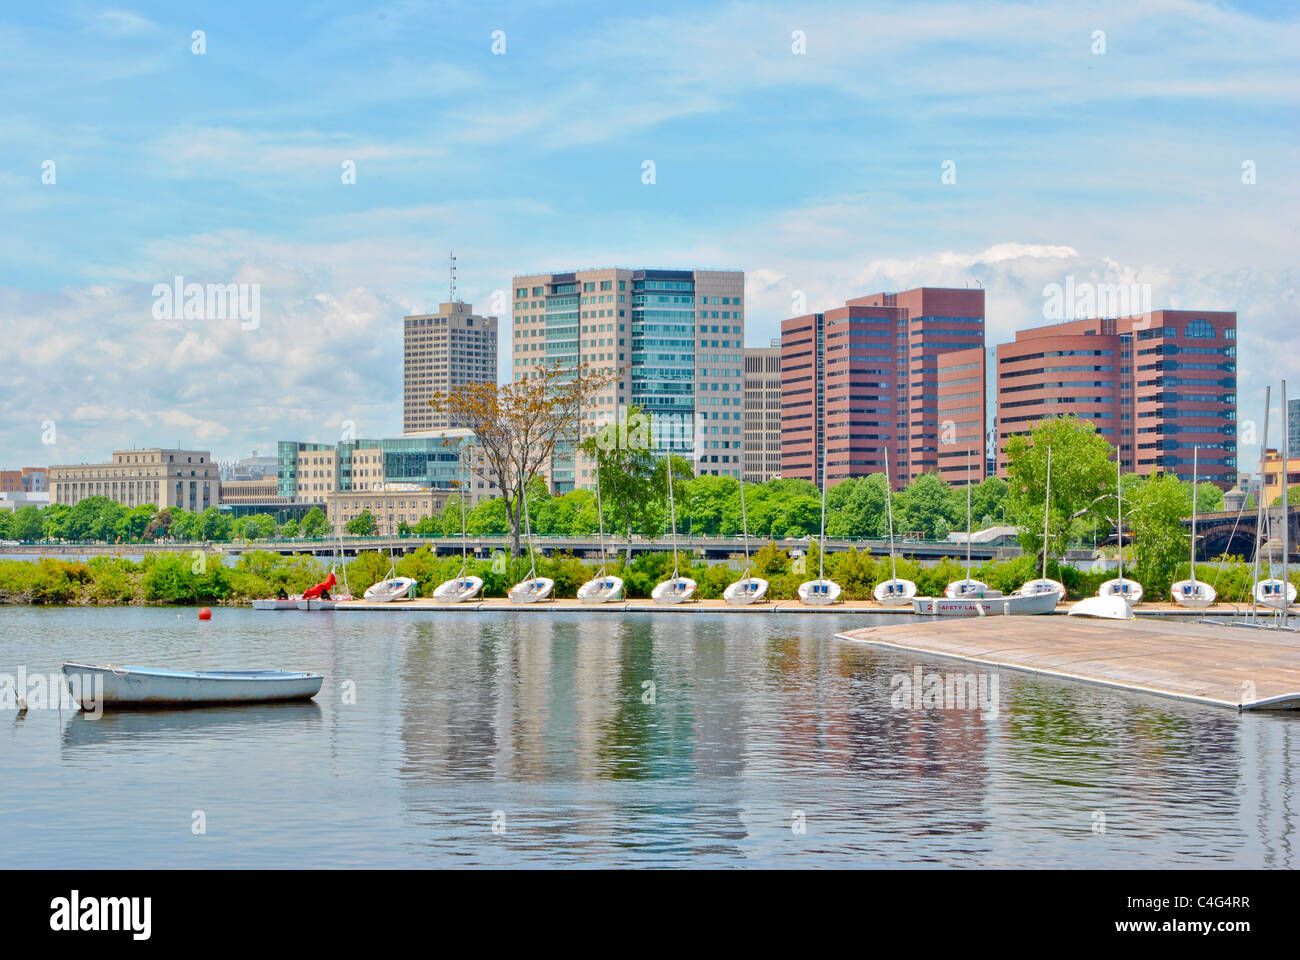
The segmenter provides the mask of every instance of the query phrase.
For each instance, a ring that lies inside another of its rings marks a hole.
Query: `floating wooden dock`
[[[1093,620],[1081,618],[1050,620],[1041,616],[938,621],[932,619],[856,629],[837,635],[840,639],[973,663],[1243,710],[1300,709],[1300,632],[1183,622]]]

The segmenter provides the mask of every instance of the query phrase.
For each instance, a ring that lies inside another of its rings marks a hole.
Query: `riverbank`
[[[415,580],[417,597],[430,597],[438,585],[461,574],[462,558],[438,555],[423,547],[399,559],[374,550],[337,564],[306,555],[284,555],[259,551],[241,555],[234,564],[200,550],[152,554],[137,561],[122,557],[95,557],[83,562],[46,557],[35,560],[0,560],[0,604],[92,606],[113,605],[237,605],[280,593],[296,594],[321,581],[333,570],[340,585],[333,592],[360,597],[368,587],[394,573]],[[816,577],[820,566],[816,543],[810,544],[807,556],[794,557],[771,542],[752,553],[747,568],[742,555],[715,564],[680,556],[679,573],[697,581],[700,601],[719,601],[726,587],[746,570],[769,581],[770,603],[798,604],[798,586]],[[825,555],[825,576],[841,585],[845,602],[870,602],[874,587],[892,575],[889,557],[854,549]],[[667,554],[642,554],[627,564],[614,560],[603,569],[624,580],[626,601],[648,603],[654,587],[673,573],[673,557]],[[559,601],[573,601],[580,586],[596,576],[601,567],[566,553],[535,557],[536,572],[555,581],[554,594]],[[1222,566],[1197,564],[1197,578],[1216,585],[1221,603],[1211,611],[1233,613],[1232,604],[1248,607],[1252,569],[1238,562]],[[528,575],[529,559],[469,559],[464,569],[483,580],[482,597],[503,602],[510,588]],[[1032,556],[974,564],[970,575],[1007,595],[1041,574]],[[914,581],[921,596],[940,596],[947,585],[968,575],[965,566],[949,558],[929,566],[899,557],[896,575]],[[1110,573],[1087,573],[1051,562],[1047,573],[1067,586],[1067,601],[1093,595]],[[1145,583],[1148,598],[1168,596],[1168,584]],[[1186,563],[1174,575],[1185,577]],[[1300,571],[1292,579],[1300,585]]]

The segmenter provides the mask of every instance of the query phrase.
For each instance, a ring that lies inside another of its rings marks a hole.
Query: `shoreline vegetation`
[[[241,605],[259,597],[273,597],[281,588],[293,595],[324,579],[333,567],[342,593],[343,565],[302,554],[288,556],[262,551],[243,554],[233,566],[190,553],[157,553],[136,561],[120,557],[96,557],[84,562],[50,558],[0,561],[0,604],[85,606],[108,605]],[[814,541],[806,557],[793,558],[770,542],[751,554],[751,572],[770,581],[769,596],[774,600],[797,599],[797,587],[818,568],[818,546]],[[890,577],[889,556],[855,549],[826,554],[826,575],[842,586],[846,600],[869,600],[875,584]],[[439,557],[424,547],[396,560],[396,574],[416,579],[418,596],[428,597],[439,584],[460,574],[462,560],[454,556]],[[627,599],[648,598],[653,587],[671,574],[671,553],[638,555],[631,563],[607,562],[606,571],[625,579]],[[1222,563],[1197,563],[1197,578],[1216,585],[1221,603],[1248,602],[1254,568],[1237,557]],[[575,598],[578,587],[595,576],[600,565],[563,553],[536,557],[538,575],[553,578],[557,599]],[[1028,554],[1012,559],[974,564],[971,575],[1008,594],[1041,574],[1038,560]],[[501,597],[529,571],[527,554],[509,561],[503,554],[491,559],[469,560],[468,571],[484,579],[483,597]],[[917,582],[919,595],[938,596],[948,583],[965,577],[965,565],[949,557],[929,567],[902,556],[897,558],[898,575]],[[681,560],[681,574],[697,580],[700,599],[715,599],[743,573],[743,555],[722,563]],[[346,577],[353,597],[359,599],[366,588],[385,577],[392,562],[386,552],[364,552],[346,563]],[[1051,561],[1047,573],[1065,584],[1070,600],[1092,595],[1113,572],[1085,572]],[[1170,582],[1188,576],[1188,562],[1182,561],[1162,583],[1145,583],[1150,599],[1167,599]],[[1300,586],[1300,571],[1291,578]]]

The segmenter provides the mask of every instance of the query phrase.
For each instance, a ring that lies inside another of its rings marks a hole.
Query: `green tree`
[[[1147,478],[1130,493],[1126,493],[1124,521],[1132,536],[1137,578],[1149,592],[1160,593],[1167,591],[1178,564],[1189,555],[1189,531],[1184,529],[1182,522],[1191,512],[1191,485],[1180,481],[1175,476],[1166,474]]]
[[[663,530],[666,513],[666,488],[663,478],[662,457],[654,451],[650,417],[637,407],[629,407],[626,419],[584,439],[578,446],[579,450],[596,462],[606,529],[614,535],[628,537],[626,562],[631,563],[630,537],[635,531],[653,537]]]
[[[44,520],[39,509],[34,506],[29,505],[19,508],[14,512],[9,524],[9,536],[14,539],[25,541],[31,541],[40,540],[44,534]]]
[[[347,522],[344,529],[350,536],[373,536],[377,534],[378,528],[376,517],[367,509]]]
[[[122,540],[136,542],[142,540],[149,525],[157,513],[156,507],[151,504],[135,506],[123,517],[118,522],[116,528],[116,536]]]
[[[317,539],[331,535],[332,530],[325,514],[319,506],[313,506],[302,519],[300,530],[302,537]]]
[[[909,532],[920,533],[927,538],[942,539],[952,529],[966,530],[966,488],[949,485],[938,472],[927,472],[916,477],[898,497],[895,513],[896,528]]]
[[[882,474],[874,474],[858,479],[843,482],[830,489],[827,496],[827,535],[839,538],[885,538],[888,534],[887,499],[890,495],[887,478]]]
[[[1113,524],[1116,504],[1114,490],[1116,474],[1112,447],[1090,422],[1072,416],[1046,419],[1035,425],[1030,438],[1019,434],[1009,438],[1006,450],[1009,462],[1006,513],[1007,522],[1020,528],[1019,540],[1026,553],[1040,555],[1043,548],[1043,529],[1047,474],[1047,448],[1052,450],[1051,499],[1048,554],[1062,553],[1072,532],[1077,534],[1086,525],[1090,530],[1095,519]]]
[[[290,518],[280,527],[279,536],[289,539],[295,538],[300,535],[300,529],[297,520]]]

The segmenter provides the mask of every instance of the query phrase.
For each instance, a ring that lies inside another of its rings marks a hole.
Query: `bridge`
[[[1257,526],[1257,511],[1248,509],[1242,512],[1228,511],[1209,513],[1199,516],[1197,520],[1198,541],[1196,554],[1198,561],[1208,561],[1225,554],[1242,557],[1248,560],[1253,557]],[[1273,556],[1275,560],[1281,561],[1282,528],[1284,508],[1279,505],[1268,509],[1269,521],[1268,526],[1273,535],[1264,548],[1264,556]],[[1291,506],[1286,509],[1290,545],[1289,562],[1300,560],[1300,506]],[[1189,517],[1183,524],[1189,531],[1191,521]]]
[[[44,556],[67,555],[140,555],[157,552],[187,552],[195,549],[235,556],[252,551],[267,551],[283,555],[304,554],[327,558],[340,553],[349,558],[365,551],[389,552],[399,557],[426,546],[439,556],[459,555],[462,548],[460,537],[343,537],[341,548],[338,539],[288,539],[199,543],[180,542],[112,544],[96,543],[41,543],[0,546],[1,554]],[[722,560],[744,553],[745,543],[741,537],[695,536],[678,538],[678,550],[683,555],[710,561]],[[900,557],[911,557],[921,561],[933,561],[946,557],[965,559],[965,545],[950,541],[895,540],[895,550]],[[601,550],[598,536],[574,536],[534,537],[535,548],[544,555],[566,552],[585,559],[597,559]],[[850,550],[888,556],[888,540],[826,538],[827,553]],[[470,555],[481,559],[509,549],[509,537],[469,537],[466,544]],[[970,554],[974,562],[1020,556],[1020,546],[995,546],[973,543]],[[671,552],[674,544],[666,537],[653,540],[633,536],[629,542],[632,555]],[[629,550],[628,539],[605,538],[605,549],[608,556],[625,556]],[[808,550],[809,537],[775,539],[777,546],[785,551]],[[765,538],[750,537],[749,548],[752,554],[770,541]]]

